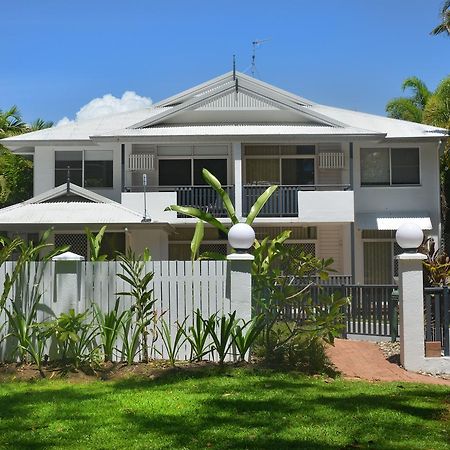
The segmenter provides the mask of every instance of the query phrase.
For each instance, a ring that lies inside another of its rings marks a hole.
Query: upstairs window
[[[360,161],[361,177],[361,186],[384,186],[407,185],[420,185],[419,148],[362,148]]]
[[[70,177],[70,182],[79,186],[83,186],[82,181],[83,151],[55,151],[55,187],[67,182],[68,177]]]
[[[88,150],[86,151],[55,151],[55,187],[65,183],[69,175],[71,183],[88,188],[113,188],[113,152],[110,150]]]

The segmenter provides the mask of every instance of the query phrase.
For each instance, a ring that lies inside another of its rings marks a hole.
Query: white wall
[[[177,220],[177,213],[171,211],[165,212],[164,209],[168,206],[176,204],[177,200],[176,192],[146,192],[146,201],[147,217],[153,221],[166,222],[172,222]],[[135,192],[131,193],[121,193],[121,202],[123,206],[136,212],[143,215],[144,211],[144,192]]]
[[[37,195],[55,187],[55,179],[54,175],[55,171],[55,151],[71,151],[94,150],[113,150],[113,188],[88,188],[92,191],[116,201],[120,203],[121,185],[121,144],[103,144],[105,145],[85,146],[36,146],[34,157],[34,195]]]
[[[304,222],[354,222],[354,193],[351,191],[298,191],[298,207],[300,220]]]
[[[376,145],[372,144],[355,144],[354,165],[354,180],[355,214],[369,212],[425,212],[430,214],[433,227],[433,234],[437,236],[440,219],[439,157],[436,143],[427,143],[419,145],[408,142],[408,143]],[[419,147],[420,157],[421,185],[417,186],[361,187],[360,172],[360,147],[376,147]]]

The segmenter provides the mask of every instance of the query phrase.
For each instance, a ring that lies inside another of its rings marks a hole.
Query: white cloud
[[[125,91],[121,98],[116,97],[111,94],[107,94],[102,97],[95,98],[80,108],[80,109],[76,114],[75,120],[70,120],[67,116],[58,121],[55,126],[59,126],[104,116],[117,113],[132,111],[151,106],[152,102],[150,98],[140,96],[132,91]]]

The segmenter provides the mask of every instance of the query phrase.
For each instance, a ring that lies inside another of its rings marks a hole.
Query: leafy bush
[[[58,354],[64,364],[73,363],[75,368],[79,368],[81,364],[86,364],[91,365],[98,362],[98,345],[95,338],[98,336],[98,327],[91,321],[87,322],[89,311],[77,314],[71,308],[68,313],[61,313],[59,317],[47,324],[48,336],[53,336],[56,338],[58,347]]]

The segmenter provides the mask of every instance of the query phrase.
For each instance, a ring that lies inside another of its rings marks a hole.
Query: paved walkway
[[[407,371],[397,365],[386,360],[380,348],[373,342],[347,340],[341,339],[335,339],[335,347],[329,347],[328,354],[332,362],[345,378],[354,379],[359,379],[373,381],[394,381],[450,385],[450,380],[429,376]]]

